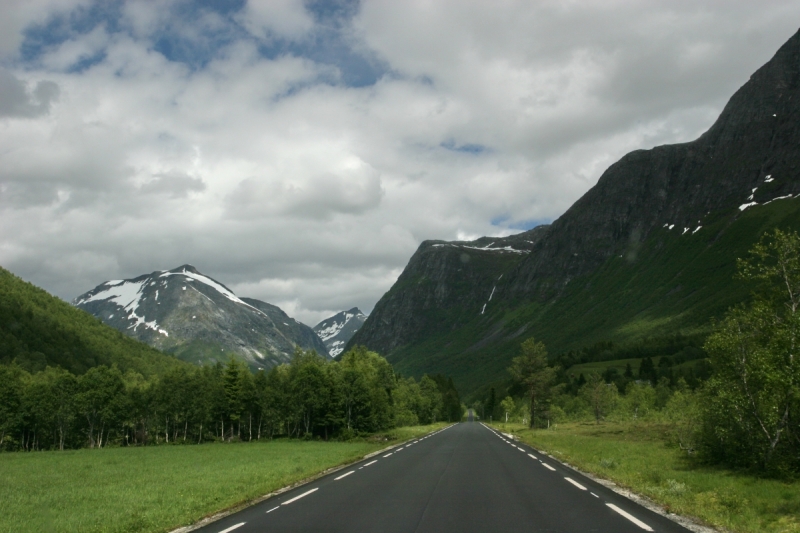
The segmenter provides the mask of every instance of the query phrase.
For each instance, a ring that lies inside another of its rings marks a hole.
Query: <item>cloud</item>
[[[0,255],[1,265],[68,300],[101,282],[191,263],[241,294],[275,303],[309,325],[354,304],[367,312],[388,289],[422,240],[505,234],[558,217],[595,183],[605,169],[629,150],[693,139],[710,126],[731,94],[795,32],[800,9],[794,2],[611,2],[441,1],[310,3],[299,2],[196,3],[190,0],[130,1],[110,3],[51,1],[13,3],[0,45]]]
[[[49,112],[52,103],[58,99],[59,91],[58,85],[51,81],[38,81],[31,91],[27,84],[16,77],[5,69],[0,68],[0,117],[31,118],[43,115]]]

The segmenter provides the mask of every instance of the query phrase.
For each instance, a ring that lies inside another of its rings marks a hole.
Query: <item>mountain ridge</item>
[[[327,355],[327,350],[322,342],[309,327],[292,319],[276,306],[250,298],[239,298],[225,285],[201,273],[194,266],[186,264],[171,270],[156,271],[129,279],[107,281],[74,299],[72,304],[87,311],[118,330],[184,360],[196,363],[221,361],[234,353],[254,368],[268,368],[289,361],[296,346]]]
[[[730,271],[728,265],[757,238],[754,209],[764,209],[766,218],[777,224],[794,220],[792,199],[800,192],[798,145],[800,137],[800,35],[799,31],[733,95],[714,124],[695,141],[633,151],[609,167],[591,189],[548,227],[540,229],[527,252],[514,261],[459,243],[423,241],[394,285],[378,303],[361,330],[350,340],[385,354],[398,368],[418,372],[450,371],[461,385],[475,386],[476,357],[481,356],[495,379],[523,338],[533,335],[548,341],[554,351],[569,349],[582,339],[627,338],[667,331],[657,324],[670,322],[687,327],[688,322],[674,317],[692,315],[696,327],[724,310],[722,302],[734,303],[747,295],[733,288],[736,299],[706,294],[714,303],[693,302],[692,312],[649,300],[646,288],[662,291],[661,282],[647,277],[662,268],[651,259],[695,261],[685,253],[691,248],[710,262],[705,270],[692,263],[693,280],[684,279],[680,269],[668,272],[669,281],[683,279],[663,292],[666,303],[686,296],[682,287],[692,286],[697,295],[716,282],[714,278]],[[648,317],[652,327],[637,326],[656,308],[672,314]],[[617,308],[598,302],[598,298],[617,299]],[[762,207],[775,199],[787,199],[787,205]],[[499,360],[494,364],[484,351],[495,351]],[[615,292],[599,293],[599,286],[612,287]],[[597,324],[592,332],[584,328],[585,323]],[[637,293],[637,301],[619,296]],[[569,316],[580,322],[557,322]],[[662,257],[665,250],[672,250],[673,256]],[[631,279],[619,278],[624,270]],[[596,316],[600,309],[608,316]]]

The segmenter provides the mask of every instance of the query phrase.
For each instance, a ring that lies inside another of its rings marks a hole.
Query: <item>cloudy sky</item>
[[[800,27],[800,3],[793,1],[684,1],[378,0],[374,1],[210,0],[4,0],[0,22],[0,265],[68,301],[105,280],[124,278],[189,263],[232,288],[237,294],[270,301],[310,325],[341,309],[358,306],[366,313],[393,283],[421,241],[510,234],[554,220],[595,183],[606,167],[630,150],[693,139],[710,126],[727,100]]]

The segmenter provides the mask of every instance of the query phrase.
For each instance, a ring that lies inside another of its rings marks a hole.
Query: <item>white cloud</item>
[[[800,7],[788,2],[754,3],[629,2],[365,2],[351,26],[343,25],[344,40],[384,61],[389,71],[373,85],[352,88],[341,82],[341,65],[302,52],[313,41],[314,21],[299,2],[256,2],[231,17],[204,11],[197,20],[179,20],[181,1],[125,2],[118,32],[105,22],[46,46],[36,61],[7,62],[0,83],[14,89],[0,96],[0,264],[68,300],[103,281],[191,263],[241,294],[271,302],[311,325],[336,311],[357,305],[366,313],[391,285],[422,240],[508,234],[512,225],[556,218],[593,185],[606,167],[630,150],[692,139],[709,127],[730,95],[793,34]],[[19,56],[20,35],[28,25],[45,23],[53,12],[69,12],[70,3],[46,2],[31,10],[15,3],[13,38],[0,39],[7,56]],[[212,52],[202,61],[185,64],[168,59],[155,44],[165,33]],[[266,56],[261,49],[282,40],[298,44]]]

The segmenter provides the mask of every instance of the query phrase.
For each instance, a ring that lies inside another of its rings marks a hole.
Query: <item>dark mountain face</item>
[[[159,349],[173,353],[181,359],[198,363],[225,360],[229,353],[235,353],[254,368],[268,368],[289,360],[296,346],[327,354],[326,348],[309,327],[295,321],[278,308],[267,303],[251,299],[240,299],[224,285],[202,274],[189,264],[169,271],[158,271],[132,279],[106,282],[75,299],[73,304],[99,318],[105,323],[133,337]]]
[[[548,232],[548,226],[540,226],[520,234],[503,238],[484,238],[468,242],[424,241],[413,256],[393,287],[380,300],[370,316],[348,345],[363,344],[383,354],[390,354],[399,347],[422,340],[431,333],[443,329],[457,329],[479,314],[485,313],[485,306],[494,300],[496,288],[504,276],[514,269],[529,254],[540,238]]]
[[[671,231],[693,231],[708,223],[707,217],[723,210],[753,202],[758,203],[800,192],[798,145],[800,138],[800,36],[798,32],[730,99],[714,126],[694,142],[632,152],[613,165],[603,174],[598,183],[553,224],[549,233],[509,279],[509,295],[541,298],[557,294],[562,283],[591,271],[614,255],[624,255],[635,261],[638,248],[652,233],[674,225]]]
[[[314,332],[324,343],[331,357],[335,357],[342,353],[347,343],[366,321],[367,317],[356,307],[347,311],[343,311],[322,321],[313,328]]]
[[[700,326],[743,293],[714,294],[707,291],[723,275],[729,283],[733,264],[770,224],[790,224],[798,203],[788,199],[800,191],[800,36],[798,32],[733,96],[714,125],[696,141],[632,152],[610,167],[595,185],[552,225],[497,241],[498,248],[516,238],[513,248],[522,249],[521,239],[530,241],[521,254],[482,250],[479,243],[423,242],[397,281],[349,344],[363,344],[388,356],[398,369],[415,372],[445,372],[472,388],[482,381],[499,377],[520,341],[531,334],[544,339],[553,352],[602,339],[624,339]]]

